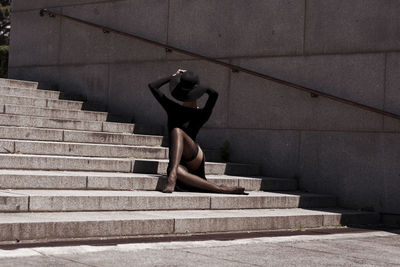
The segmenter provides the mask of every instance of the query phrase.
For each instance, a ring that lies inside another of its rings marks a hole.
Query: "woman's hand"
[[[172,75],[174,76],[178,75],[178,74],[186,72],[187,70],[182,69],[178,69],[176,73]]]

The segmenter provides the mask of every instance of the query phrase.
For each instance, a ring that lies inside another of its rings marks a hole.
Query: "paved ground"
[[[143,266],[400,266],[400,231],[348,231],[344,233],[326,234],[318,234],[314,232],[282,236],[272,236],[254,237],[232,240],[176,241],[162,242],[113,244],[109,243],[101,245],[83,245],[24,247],[26,248],[6,247],[0,247],[0,266]]]

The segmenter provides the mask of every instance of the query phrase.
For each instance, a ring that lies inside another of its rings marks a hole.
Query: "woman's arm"
[[[155,98],[161,103],[165,101],[164,99],[166,99],[165,95],[161,92],[160,87],[167,83],[171,80],[171,76],[167,76],[157,80],[148,84],[148,86],[150,89]]]
[[[172,78],[172,77],[181,73],[186,72],[186,70],[182,69],[178,69],[176,73],[170,76],[165,77],[157,80],[153,82],[148,84],[148,86],[154,96],[163,107],[167,110],[167,107],[169,103],[174,102],[169,99],[161,92],[160,87],[169,82]]]
[[[212,110],[215,105],[218,98],[218,92],[210,88],[208,88],[206,92],[209,96],[204,108],[203,109],[205,113],[211,115]]]

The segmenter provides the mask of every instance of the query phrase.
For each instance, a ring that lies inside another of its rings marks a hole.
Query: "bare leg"
[[[170,136],[169,162],[168,179],[167,184],[163,191],[165,193],[172,193],[174,190],[176,184],[178,168],[180,162],[182,158],[190,158],[193,154],[196,148],[197,144],[182,130],[178,128],[175,128],[171,131]]]
[[[238,194],[244,194],[244,190],[246,190],[242,187],[231,187],[221,186],[217,185],[190,173],[186,168],[180,165],[179,164],[178,171],[177,175],[178,173],[177,179],[186,184],[187,185],[198,188],[202,190],[215,193]]]
[[[185,159],[190,159],[197,148],[197,144],[182,130],[178,128],[174,128],[171,132],[170,136],[169,165],[168,177],[167,184],[163,191],[165,193],[171,193],[175,190],[176,180],[178,179],[185,184],[203,190],[210,192],[219,193],[242,194],[244,193],[244,187],[233,187],[219,186],[217,185],[190,173],[187,169],[179,164],[182,158]],[[197,157],[188,163],[188,167],[195,170],[199,167],[203,160],[203,153],[200,148]]]

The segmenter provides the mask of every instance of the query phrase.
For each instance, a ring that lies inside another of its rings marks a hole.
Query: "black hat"
[[[180,101],[187,102],[193,101],[201,97],[205,93],[207,89],[199,84],[199,80],[198,76],[191,71],[187,71],[176,75],[172,77],[169,84],[171,95],[175,98]]]

